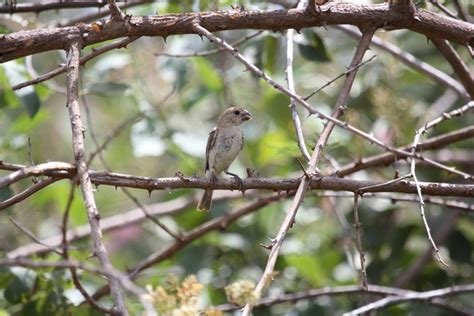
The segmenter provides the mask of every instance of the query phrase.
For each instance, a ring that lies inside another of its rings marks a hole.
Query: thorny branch
[[[2,35],[0,43],[0,63],[26,56],[42,52],[60,49],[66,46],[71,37],[79,36],[83,41],[83,47],[93,44],[121,37],[150,36],[159,36],[166,37],[170,35],[187,34],[196,34],[193,26],[194,20],[200,19],[203,26],[211,32],[238,29],[255,29],[281,31],[291,28],[298,29],[309,27],[344,24],[352,24],[363,29],[367,24],[380,28],[405,28],[425,35],[429,37],[438,37],[474,47],[474,38],[472,34],[474,30],[474,25],[460,20],[453,19],[422,9],[418,9],[414,12],[406,12],[402,10],[391,10],[389,4],[365,4],[330,2],[319,7],[320,11],[315,15],[309,14],[303,9],[298,9],[267,11],[254,11],[238,10],[177,14],[166,14],[155,16],[131,17],[125,21],[106,21],[106,23],[81,24],[68,27],[30,30]]]
[[[443,115],[431,121],[424,126],[418,130],[416,132],[412,146],[412,153],[414,153],[422,135],[428,132],[428,130],[434,127],[440,123],[444,120],[459,116],[471,109],[474,108],[474,101],[471,101],[462,107],[454,110],[448,113],[443,113]],[[421,186],[419,186],[419,181],[416,174],[416,160],[412,158],[411,163],[411,173],[414,181],[417,188],[417,192],[420,202],[420,212],[427,234],[429,240],[435,252],[438,259],[443,265],[447,266],[447,265],[441,256],[435,242],[432,237],[429,225],[427,221],[424,206],[422,191]]]
[[[469,284],[467,285],[461,285],[439,289],[423,292],[413,292],[407,293],[403,295],[399,295],[389,296],[369,304],[363,306],[346,313],[342,315],[346,316],[359,315],[370,312],[396,304],[413,301],[428,301],[432,300],[436,298],[442,298],[465,293],[474,292],[474,284]]]
[[[107,251],[103,243],[102,237],[102,233],[99,221],[100,217],[95,201],[92,184],[89,171],[86,164],[86,160],[84,142],[84,127],[81,120],[78,91],[79,87],[79,60],[80,44],[77,39],[70,44],[68,51],[67,78],[67,106],[69,114],[72,132],[72,140],[78,179],[80,183],[89,223],[91,227],[91,235],[93,243],[93,253],[98,259],[103,269],[111,274],[114,269],[108,257]],[[115,312],[120,315],[129,315],[125,305],[122,290],[119,282],[115,277],[108,280],[111,291]]]

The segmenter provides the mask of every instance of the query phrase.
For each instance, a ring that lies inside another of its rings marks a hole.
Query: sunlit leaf
[[[223,88],[222,80],[221,76],[217,72],[210,62],[210,61],[204,58],[197,58],[193,60],[200,79],[200,83],[204,85],[208,89],[215,92]]]

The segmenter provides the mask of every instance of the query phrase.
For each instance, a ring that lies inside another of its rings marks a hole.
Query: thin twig
[[[136,208],[129,211],[104,218],[101,221],[102,232],[111,232],[127,226],[137,225],[148,218],[143,212],[141,208]],[[170,201],[151,204],[147,206],[148,215],[159,217],[164,216],[168,216],[182,212],[191,206],[195,206],[197,202],[197,197],[182,197]],[[46,253],[47,249],[35,243],[30,243],[17,248],[7,253],[7,257],[12,258],[30,256],[35,254],[40,255]],[[66,234],[68,243],[79,240],[90,236],[90,226],[86,224],[68,230]],[[233,199],[241,196],[241,192],[219,191],[213,199],[216,200]],[[54,235],[41,241],[51,247],[59,247],[62,242],[62,235]]]
[[[111,13],[111,19],[114,20],[120,21],[124,20],[124,14],[122,13],[120,8],[118,7],[116,2],[114,1],[116,0],[107,0],[109,9]]]
[[[377,47],[389,53],[412,69],[424,74],[429,78],[438,83],[443,87],[448,86],[465,101],[469,101],[470,98],[464,87],[458,82],[445,73],[427,63],[420,60],[413,55],[401,49],[397,46],[381,39],[380,37],[374,36],[372,39],[372,44]],[[356,28],[343,25],[334,26],[334,28],[342,31],[351,36],[359,39],[362,35]]]
[[[89,106],[85,95],[82,95],[82,99],[86,110],[86,115],[91,136],[92,139],[96,147],[96,151],[91,155],[89,159],[88,164],[90,164],[95,156],[95,155],[99,155],[99,158],[107,170],[110,171],[111,169],[106,160],[102,152],[105,148],[107,144],[115,138],[128,125],[144,117],[147,111],[143,111],[121,123],[105,140],[102,144],[99,144],[98,140],[95,133],[95,129],[93,128],[92,119]],[[179,239],[181,237],[179,235],[163,224],[157,219],[150,215],[145,207],[130,191],[125,188],[120,188],[122,192],[138,206],[147,217],[149,219],[171,236],[175,239]],[[166,100],[174,93],[175,89],[172,89],[171,92],[166,95],[161,103],[166,102]]]
[[[357,191],[354,195],[354,225],[355,229],[356,241],[355,241],[357,249],[359,253],[360,265],[361,276],[360,281],[360,286],[363,291],[368,291],[368,284],[366,267],[365,262],[366,261],[365,257],[365,253],[362,246],[361,227],[362,227],[359,218],[359,194]]]
[[[440,116],[431,121],[426,124],[416,132],[412,146],[412,152],[414,152],[419,142],[422,135],[426,133],[444,120],[450,119],[454,117],[459,116],[471,109],[474,108],[474,100],[465,105],[448,113],[444,113]],[[438,248],[432,237],[430,232],[430,228],[425,215],[423,197],[422,192],[416,173],[416,160],[412,158],[411,163],[411,173],[414,181],[417,188],[417,192],[419,199],[420,211],[430,243],[431,243],[433,248],[436,253],[438,259],[443,265],[447,266],[447,265],[441,256]]]
[[[433,43],[442,54],[451,66],[454,71],[462,84],[471,98],[471,100],[474,99],[474,76],[467,65],[462,59],[461,57],[449,42],[445,40],[432,37],[434,38],[430,38]]]
[[[466,285],[461,285],[444,288],[423,292],[411,292],[404,295],[400,295],[390,296],[372,303],[363,306],[342,315],[347,316],[358,315],[366,313],[390,306],[396,304],[408,302],[413,301],[427,301],[432,300],[436,298],[440,298],[474,292],[474,284],[470,284]]]
[[[437,0],[429,0],[429,2],[433,4],[433,5],[439,9],[447,15],[452,18],[457,19],[458,17],[445,6]]]
[[[453,3],[456,8],[458,12],[458,14],[463,20],[467,22],[472,23],[472,18],[469,12],[466,8],[460,1],[461,0],[453,0]]]
[[[442,223],[435,233],[433,237],[437,245],[441,245],[445,243],[447,238],[456,226],[456,224],[463,213],[467,211],[474,210],[474,205],[470,205],[461,201],[452,201],[454,200],[446,201],[441,199],[425,198],[425,204],[432,204],[446,206],[455,209],[442,219]],[[405,287],[412,282],[413,279],[424,269],[426,264],[432,261],[433,255],[433,249],[430,243],[422,255],[417,256],[416,260],[404,269],[402,273],[395,279],[394,285],[398,287]],[[419,202],[417,198],[415,202]],[[463,208],[465,203],[466,208]],[[434,202],[441,202],[439,203],[432,203]]]
[[[294,293],[284,294],[276,298],[263,298],[255,304],[255,307],[267,307],[283,303],[292,303],[307,299],[312,299],[324,296],[330,296],[328,297],[352,294],[360,294],[364,295],[369,294],[373,296],[386,296],[390,297],[395,296],[408,296],[414,294],[419,294],[419,292],[398,288],[375,285],[368,285],[368,289],[367,292],[361,290],[359,285],[347,285],[343,286],[318,288]],[[426,303],[448,309],[452,312],[457,312],[459,315],[468,316],[472,313],[466,313],[459,309],[452,310],[450,306],[439,298],[433,298]],[[240,307],[228,304],[215,306],[216,308],[224,312],[230,312],[238,310]]]
[[[84,143],[84,127],[81,120],[78,91],[79,85],[79,69],[80,63],[79,59],[80,45],[78,40],[74,40],[68,49],[67,80],[67,106],[71,123],[73,146],[78,178],[80,180],[81,188],[91,230],[91,234],[94,247],[93,255],[97,256],[103,269],[111,273],[115,270],[110,261],[105,247],[102,240],[102,233],[99,221],[100,215],[96,205],[89,171],[86,164],[85,148]],[[111,291],[115,312],[120,315],[128,315],[125,305],[121,286],[116,278],[110,278],[108,281]]]
[[[206,222],[181,235],[181,239],[174,242],[175,243],[157,253],[151,255],[130,269],[129,278],[134,279],[138,276],[140,272],[164,260],[173,256],[174,254],[188,245],[193,241],[203,236],[212,231],[226,229],[229,225],[246,215],[256,211],[267,205],[280,201],[292,195],[281,194],[277,193],[263,198],[260,198],[243,206],[235,211],[213,219]],[[95,293],[93,297],[97,299],[107,294],[110,290],[106,287],[103,287]]]
[[[196,57],[200,57],[212,55],[220,52],[224,51],[224,49],[219,47],[215,49],[198,52],[179,54],[172,54],[163,52],[161,53],[155,53],[154,56],[159,56],[172,57],[179,58]],[[247,35],[234,42],[231,43],[232,46],[238,46],[247,41],[258,36],[264,32],[265,31],[258,31],[252,34],[248,35]]]
[[[374,55],[362,62],[353,67],[350,67],[349,69],[330,80],[323,85],[319,88],[313,91],[309,94],[303,98],[306,102],[308,100],[316,94],[336,81],[342,77],[345,76],[361,67],[368,63],[377,57],[377,55]]]
[[[362,195],[366,190],[370,190],[383,187],[389,185],[390,185],[411,177],[412,176],[411,173],[400,177],[378,184],[365,187],[364,187],[359,190],[359,194]]]
[[[114,230],[132,225],[136,225],[147,218],[140,208],[136,208],[127,212],[115,215],[102,219],[101,223],[103,232],[109,232]],[[152,204],[147,206],[150,215],[157,216],[172,215],[185,210],[190,206],[195,205],[197,201],[196,197],[190,199],[182,197],[171,201]],[[434,197],[425,197],[424,204],[430,204],[444,206],[465,212],[474,212],[474,204],[470,204],[457,200],[450,200]],[[35,255],[40,255],[46,253],[47,249],[36,243],[30,243],[15,249],[7,253],[7,257],[11,258]],[[418,203],[419,199],[415,196],[410,195],[374,193],[364,193],[364,198],[379,199],[387,199],[393,202],[403,202]],[[83,225],[67,231],[68,242],[79,240],[90,235],[90,225]],[[324,192],[312,192],[310,196],[337,198],[353,198],[353,193],[322,191]],[[236,198],[242,195],[238,192],[225,191],[216,193],[215,200],[229,199]],[[60,235],[55,235],[40,241],[52,247],[60,247],[62,239]],[[347,221],[341,216],[341,222],[344,228],[348,227]]]
[[[84,65],[90,60],[102,54],[114,49],[124,48],[130,43],[134,41],[140,37],[128,37],[107,45],[97,48],[93,48],[91,52],[80,59],[80,65]],[[12,87],[13,90],[18,90],[28,86],[40,83],[50,79],[59,75],[66,72],[68,66],[64,65],[34,79],[23,82]]]
[[[31,239],[36,243],[48,248],[48,250],[56,253],[57,254],[62,255],[61,251],[52,247],[44,243],[38,238],[29,230],[23,225],[15,220],[14,218],[10,217],[9,218],[10,222],[11,222],[19,229],[24,233]]]
[[[65,261],[67,261],[70,259],[69,252],[69,246],[67,238],[68,225],[68,221],[71,208],[74,197],[75,189],[75,185],[71,184],[67,202],[65,208],[62,221],[61,234],[62,240],[61,244],[62,252],[62,256]],[[77,272],[77,267],[69,267],[73,283],[77,290],[82,294],[84,298],[92,307],[96,309],[100,312],[107,314],[113,314],[113,310],[104,306],[93,300],[87,292],[80,281]]]
[[[48,178],[39,181],[30,187],[19,193],[18,193],[11,197],[5,200],[1,201],[0,202],[0,210],[6,209],[6,208],[18,203],[22,201],[37,192],[55,182],[61,180],[60,178]]]
[[[290,106],[293,122],[295,129],[297,140],[298,146],[303,156],[308,163],[311,158],[306,146],[300,120],[298,113],[296,109],[296,102],[292,97],[290,100]],[[288,89],[295,94],[295,90],[293,74],[293,40],[294,30],[290,28],[287,32],[287,60],[286,77],[288,84]]]
[[[67,20],[63,20],[57,24],[58,27],[73,26],[79,23],[84,23],[97,20],[110,14],[110,9],[109,11],[107,6],[105,9],[95,13],[89,13],[73,18]],[[126,0],[126,1],[118,4],[118,6],[121,10],[133,7],[140,5],[154,2],[156,0]]]
[[[392,152],[387,152],[385,153],[376,155],[360,159],[354,162],[342,166],[330,173],[331,175],[343,177],[347,175],[352,174],[358,171],[373,167],[383,166],[391,164],[400,159],[407,158],[405,157],[396,155]],[[418,152],[422,150],[431,150],[441,148],[450,144],[468,139],[474,136],[474,126],[467,126],[467,127],[454,131],[438,135],[438,136],[427,139],[416,147],[416,151]],[[412,149],[411,144],[403,147],[397,147],[401,150],[406,151]]]

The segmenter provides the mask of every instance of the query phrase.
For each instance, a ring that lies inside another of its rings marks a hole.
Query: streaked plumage
[[[206,166],[205,170],[207,178],[215,181],[218,175],[223,171],[227,173],[230,165],[235,159],[241,150],[243,146],[244,139],[241,127],[242,123],[251,119],[251,114],[246,110],[239,107],[230,107],[221,114],[218,120],[217,125],[209,134],[206,149]],[[198,204],[197,209],[203,211],[207,211],[211,208],[213,190],[206,189],[201,199]]]

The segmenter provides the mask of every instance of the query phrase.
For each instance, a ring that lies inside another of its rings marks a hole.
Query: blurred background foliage
[[[226,53],[190,58],[178,58],[161,55],[191,53],[215,49],[214,45],[194,35],[159,38],[140,38],[125,49],[115,50],[94,59],[81,68],[81,103],[87,128],[86,143],[89,155],[100,144],[119,127],[118,133],[102,153],[107,166],[96,156],[90,168],[148,177],[168,177],[179,171],[188,176],[204,174],[204,153],[207,136],[218,116],[229,105],[243,106],[253,113],[253,120],[244,126],[246,145],[230,171],[243,176],[247,167],[254,169],[263,177],[288,177],[302,174],[297,159],[301,159],[288,106],[288,98],[254,76]],[[65,75],[13,93],[11,86],[53,69],[66,61],[64,52],[49,52],[0,64],[0,102],[1,160],[26,165],[51,161],[73,162],[70,127],[65,102]],[[326,198],[314,192],[307,195],[297,217],[295,225],[286,238],[277,265],[278,275],[268,291],[269,297],[314,288],[358,283],[357,258],[353,244],[353,206],[351,197]],[[359,70],[345,117],[350,123],[395,146],[409,144],[422,124],[442,112],[463,105],[459,100],[433,108],[434,102],[443,95],[455,100],[450,92],[383,51],[373,48],[364,57],[378,56]],[[259,245],[275,235],[291,202],[283,201],[265,207],[241,219],[223,231],[212,232],[197,240],[169,259],[147,270],[137,281],[142,285],[160,285],[169,274],[182,278],[193,273],[204,286],[203,305],[225,304],[224,286],[239,279],[259,280],[269,252]],[[394,203],[386,199],[363,198],[360,207],[364,248],[367,253],[369,283],[394,286],[414,262],[430,248],[416,203]],[[83,300],[73,285],[68,272],[0,268],[0,315],[63,315],[72,312],[76,315],[96,315],[91,307],[73,307]],[[420,291],[474,282],[472,214],[460,214],[448,207],[428,205],[426,211],[434,234],[454,215],[457,221],[440,250],[451,266],[444,270],[432,258],[403,287]],[[305,29],[295,35],[295,85],[299,95],[307,95],[347,69],[358,41],[331,27]],[[70,187],[68,181],[59,181],[5,211],[0,218],[0,249],[4,254],[32,240],[9,221],[11,216],[41,239],[59,234]],[[123,270],[171,244],[173,240],[149,220],[105,234],[105,240],[115,266]],[[285,83],[286,41],[284,34],[266,31],[238,46],[245,56],[280,82]],[[361,297],[353,294],[256,309],[255,315],[336,315],[360,305]],[[453,71],[430,42],[421,35],[406,31],[380,32],[376,34],[449,74]],[[372,154],[381,153],[380,149],[340,128],[335,128],[325,153],[341,165]],[[198,213],[192,206],[174,215],[160,218],[165,224],[177,230],[185,231],[245,204],[252,196],[215,202],[211,213]],[[228,9],[233,1],[160,1],[126,10],[134,15]],[[91,9],[54,11],[5,17],[3,31],[50,26],[58,21],[97,11]],[[101,185],[95,194],[102,218],[123,213],[137,206],[119,190]],[[144,205],[198,194],[197,190],[178,190],[148,193],[134,189],[133,193]],[[339,79],[310,99],[311,105],[326,113],[331,112],[342,83]],[[380,180],[392,179],[397,169],[402,175],[408,171],[408,165],[401,161],[392,166],[361,171],[351,178]],[[412,303],[384,309],[383,315],[427,315],[448,315],[427,305]],[[320,121],[299,109],[308,148],[313,146],[322,126]],[[420,180],[463,182],[459,178],[420,164],[417,172]],[[80,191],[77,187],[70,217],[70,227],[87,224]],[[472,124],[472,113],[437,126],[429,136],[448,132]],[[90,263],[90,240],[73,243],[72,257]],[[0,191],[2,200],[30,186],[31,178]],[[254,33],[256,29],[218,33],[230,43]],[[279,9],[279,5],[268,2],[243,1],[246,9]],[[104,283],[100,278],[82,274],[84,285],[92,292]],[[449,150],[466,152],[472,156],[473,139],[450,145]],[[452,300],[474,309],[472,294]],[[473,173],[472,160],[449,164]],[[139,311],[141,306],[130,297],[129,306]],[[320,169],[332,168],[329,159],[324,159]],[[346,218],[347,222],[338,220],[335,210]],[[86,47],[81,54],[89,53],[94,47]],[[56,254],[47,254],[45,258],[58,259]],[[466,49],[459,52],[468,60]]]

